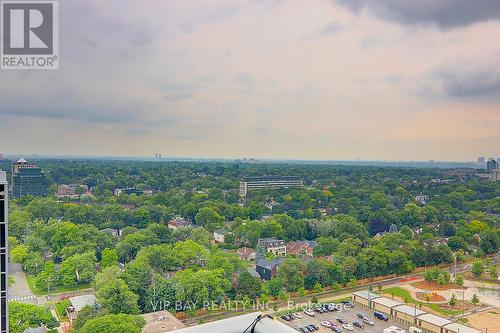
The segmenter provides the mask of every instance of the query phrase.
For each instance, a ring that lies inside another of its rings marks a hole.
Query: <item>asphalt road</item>
[[[373,316],[373,312],[367,310],[359,307],[355,307],[350,309],[346,309],[342,308],[341,311],[329,312],[321,314],[316,312],[315,317],[310,317],[304,314],[304,318],[295,320],[288,322],[280,318],[279,320],[291,327],[297,329],[298,327],[302,327],[309,324],[316,324],[321,328],[316,332],[320,333],[333,332],[330,328],[326,328],[320,325],[321,321],[335,321],[343,333],[351,332],[341,327],[343,326],[337,320],[337,318],[342,318],[346,320],[351,324],[355,321],[362,321],[357,317],[357,313],[360,313],[374,322],[375,326],[370,326],[365,324],[363,329],[354,326],[352,333],[361,333],[365,332],[370,333],[383,333],[383,329],[393,326],[399,327],[408,330],[408,328],[401,323],[391,319],[384,321],[377,319]]]
[[[24,273],[20,264],[9,263],[9,276],[13,278],[15,282],[8,290],[8,301],[16,301],[20,302],[27,303],[37,304],[37,299],[35,295],[33,295],[27,283]]]

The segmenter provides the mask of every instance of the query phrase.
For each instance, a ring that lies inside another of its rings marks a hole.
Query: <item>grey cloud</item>
[[[460,99],[467,99],[484,102],[493,101],[500,101],[500,67],[492,65],[479,65],[457,64],[452,65],[448,64],[433,69],[419,85],[418,94],[426,98],[435,99],[445,98]]]
[[[463,72],[459,69],[446,70],[436,73],[438,80],[439,80],[444,94],[451,97],[466,98],[472,97],[485,98],[490,98],[500,99],[500,71],[496,68],[480,68]]]
[[[496,0],[482,0],[478,1],[468,0],[382,0],[375,1],[371,0],[334,0],[357,14],[365,10],[379,18],[394,21],[403,24],[415,25],[422,24],[433,24],[445,29],[460,27],[483,21],[496,20],[500,20],[500,1]]]

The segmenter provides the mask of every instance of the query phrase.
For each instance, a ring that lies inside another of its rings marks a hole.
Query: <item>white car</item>
[[[350,324],[343,324],[342,327],[347,330],[349,331],[353,331],[353,326]]]
[[[295,313],[293,314],[295,318],[300,319],[304,318],[302,317],[304,316],[300,313]]]
[[[329,328],[333,325],[328,321],[322,321],[320,324],[325,327]]]
[[[309,316],[312,317],[316,316],[315,315],[314,311],[310,310],[304,310],[304,313]]]
[[[371,325],[369,326],[374,326],[375,324],[373,321],[367,318],[363,318],[362,321],[366,324]]]

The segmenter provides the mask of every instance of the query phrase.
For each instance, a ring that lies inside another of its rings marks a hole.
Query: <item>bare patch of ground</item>
[[[446,298],[436,293],[431,293],[419,292],[415,292],[416,296],[419,300],[431,302],[442,302],[446,301]]]
[[[441,286],[436,282],[419,281],[419,282],[412,283],[411,286],[422,290],[439,291],[443,291],[453,289],[466,289],[465,287],[457,285],[458,284],[453,283],[449,283]]]
[[[468,317],[468,321],[472,327],[482,330],[484,332],[487,330],[488,333],[500,333],[500,327],[499,323],[500,313],[500,309],[494,307],[494,309],[480,313],[472,315]]]

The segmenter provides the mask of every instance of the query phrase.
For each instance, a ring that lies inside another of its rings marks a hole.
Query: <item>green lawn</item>
[[[30,289],[33,294],[37,296],[42,296],[51,294],[60,293],[78,290],[84,289],[88,289],[92,287],[91,284],[81,284],[74,286],[67,287],[63,286],[59,286],[54,289],[51,289],[49,293],[46,289],[40,289],[35,286],[35,276],[27,274],[26,275],[26,279]]]
[[[66,310],[70,305],[71,307],[71,302],[67,299],[65,299],[55,304],[55,309],[60,321],[67,319],[67,315]]]
[[[417,304],[417,305],[421,304],[443,315],[449,316],[458,314],[462,311],[458,310],[451,310],[442,308],[439,304],[429,303],[412,298],[410,293],[408,290],[398,287],[387,288],[381,291],[385,293],[400,298],[408,303]]]

